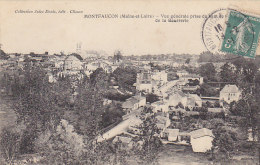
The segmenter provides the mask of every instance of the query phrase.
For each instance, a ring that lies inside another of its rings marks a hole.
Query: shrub
[[[10,127],[7,127],[3,128],[1,135],[0,145],[1,149],[0,147],[3,156],[6,161],[7,162],[11,164],[12,164],[13,160],[20,154],[20,134],[15,131],[14,130],[14,129]]]

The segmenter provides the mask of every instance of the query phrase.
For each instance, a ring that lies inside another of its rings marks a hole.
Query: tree
[[[253,83],[253,82],[255,78],[255,76],[257,72],[257,68],[255,64],[255,63],[250,60],[247,60],[243,58],[238,58],[240,59],[236,59],[233,63],[236,67],[236,69],[235,73],[240,77],[241,77],[242,81],[245,82],[249,83]]]
[[[217,62],[221,61],[221,56],[219,55],[215,55],[212,53],[208,51],[204,51],[206,52],[202,52],[199,57],[198,62]]]
[[[159,96],[155,95],[157,94],[149,93],[151,94],[147,94],[146,97],[146,102],[152,103],[158,101],[159,101]]]
[[[18,123],[24,123],[27,129],[26,129],[21,138],[21,153],[29,153],[34,152],[34,141],[38,136],[41,132],[47,129],[53,129],[59,121],[60,118],[63,112],[58,108],[56,100],[56,96],[57,96],[53,90],[52,85],[48,82],[48,78],[46,76],[46,72],[40,67],[31,66],[28,62],[23,73],[25,82],[19,85],[22,90],[17,91],[16,95],[17,99],[14,105],[14,110],[17,115],[18,119]]]
[[[257,72],[257,68],[256,64],[252,61],[247,59],[241,58],[239,58],[232,61],[233,62],[226,63],[221,67],[220,76],[223,82],[233,82],[237,84],[240,88],[247,88],[249,84],[247,83],[253,83]]]
[[[200,66],[199,70],[199,74],[207,79],[211,81],[215,81],[216,71],[214,65],[212,63],[208,63],[203,65],[201,66]]]
[[[238,140],[237,133],[233,130],[225,126],[222,126],[222,124],[218,124],[214,130],[213,128],[213,135],[215,136],[213,142],[213,153],[216,153],[213,155],[216,159],[220,160],[223,159],[227,159],[231,158],[232,154],[235,150],[236,149]]]
[[[119,67],[113,72],[112,76],[116,78],[116,82],[117,81],[120,88],[132,91],[133,93],[134,89],[133,85],[136,81],[137,74],[136,70],[130,67]]]
[[[203,83],[200,87],[200,91],[199,92],[202,96],[206,96],[210,97],[214,96],[218,96],[219,92],[213,87],[212,87],[209,85],[205,83]]]
[[[117,50],[119,51],[115,51],[114,56],[115,57],[113,57],[115,62],[120,62],[123,58],[121,51]]]
[[[231,106],[230,110],[233,115],[237,116],[242,117],[246,120],[243,120],[245,121],[240,123],[240,127],[245,128],[242,130],[246,130],[246,135],[248,129],[252,129],[253,137],[255,139],[256,139],[258,128],[258,124],[257,126],[258,121],[259,109],[259,102],[255,99],[258,99],[254,96],[249,94],[248,95],[243,97],[244,98],[240,100],[232,106]]]
[[[235,74],[233,69],[232,68],[232,64],[228,63],[226,63],[221,67],[220,76],[221,80],[225,82],[236,82],[237,75]]]
[[[90,81],[91,85],[95,87],[98,91],[106,92],[106,90],[107,90],[109,86],[109,82],[110,80],[109,75],[105,72],[103,68],[99,68],[95,70],[90,76]]]
[[[6,128],[6,127],[2,129],[1,132],[0,148],[2,155],[8,164],[13,164],[13,160],[20,154],[20,134],[16,133],[13,128]]]
[[[188,58],[187,60],[186,58],[185,64],[189,64],[190,62],[190,58]]]
[[[103,128],[105,128],[110,125],[114,123],[116,123],[122,120],[122,117],[124,114],[123,110],[120,104],[113,103],[111,104],[106,107],[105,108],[105,112],[103,112],[102,117],[102,121],[101,121],[102,123],[101,124]]]
[[[137,141],[143,141],[143,144],[141,148],[136,150],[135,153],[140,159],[141,160],[140,164],[156,164],[158,159],[158,154],[162,145],[162,144],[158,136],[159,134],[159,130],[156,125],[156,119],[154,114],[151,115],[147,117],[143,116],[141,116],[141,118],[143,121],[143,122],[139,127],[141,134],[138,138]]]
[[[9,57],[0,47],[0,59],[4,59],[5,60],[9,58]]]

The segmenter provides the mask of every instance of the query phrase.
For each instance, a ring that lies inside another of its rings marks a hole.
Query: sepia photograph
[[[259,42],[260,26],[260,1],[251,0],[241,1],[223,0],[215,1],[139,0],[130,1],[106,0],[95,1],[91,0],[58,0],[48,1],[36,0],[0,0],[0,165],[260,165],[260,46]]]

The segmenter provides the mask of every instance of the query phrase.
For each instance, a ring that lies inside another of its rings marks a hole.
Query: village
[[[105,127],[96,138],[97,142],[109,141],[114,144],[118,142],[122,143],[123,149],[130,150],[134,147],[140,147],[145,142],[133,140],[137,137],[142,135],[141,127],[147,117],[153,116],[156,127],[156,132],[152,135],[159,138],[163,145],[177,145],[190,146],[193,152],[206,153],[212,150],[213,146],[215,128],[211,125],[210,121],[216,121],[221,120],[223,125],[236,129],[230,110],[235,103],[242,99],[243,90],[238,87],[235,82],[228,81],[224,82],[215,80],[208,75],[203,74],[206,70],[200,69],[205,66],[209,66],[215,69],[214,74],[219,74],[223,71],[223,67],[227,66],[235,71],[235,65],[230,62],[199,62],[199,55],[183,55],[139,56],[123,56],[120,51],[116,51],[114,55],[108,56],[102,56],[96,52],[89,52],[84,56],[77,44],[77,53],[65,54],[50,54],[46,52],[42,54],[36,54],[32,52],[28,54],[9,53],[7,54],[1,50],[1,76],[3,80],[8,75],[12,82],[12,76],[17,75],[22,80],[24,76],[19,74],[26,66],[29,63],[34,66],[41,66],[46,70],[49,83],[56,83],[60,77],[73,77],[75,82],[84,78],[84,76],[90,77],[98,69],[102,69],[106,74],[111,74],[119,68],[135,68],[136,73],[135,82],[130,84],[131,90],[120,85],[115,79],[109,85],[109,89],[117,95],[127,97],[120,101],[109,98],[103,98],[103,105],[109,105],[115,102],[120,104],[123,111],[122,119]],[[250,142],[254,142],[258,140],[256,136],[252,133],[253,129],[248,127],[246,141]],[[70,97],[73,103],[77,97],[78,92],[76,83],[72,84],[73,91]],[[1,92],[12,96],[12,88],[7,86],[6,88],[1,87]],[[213,91],[211,93],[206,90]]]

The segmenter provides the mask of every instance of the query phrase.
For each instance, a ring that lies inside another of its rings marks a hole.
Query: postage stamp
[[[224,33],[224,37],[221,44],[220,49],[222,52],[231,53],[236,55],[245,56],[252,58],[255,58],[256,52],[256,51],[258,44],[260,28],[260,17],[250,15],[234,10],[229,10],[228,12],[228,16],[226,24],[226,28]]]

